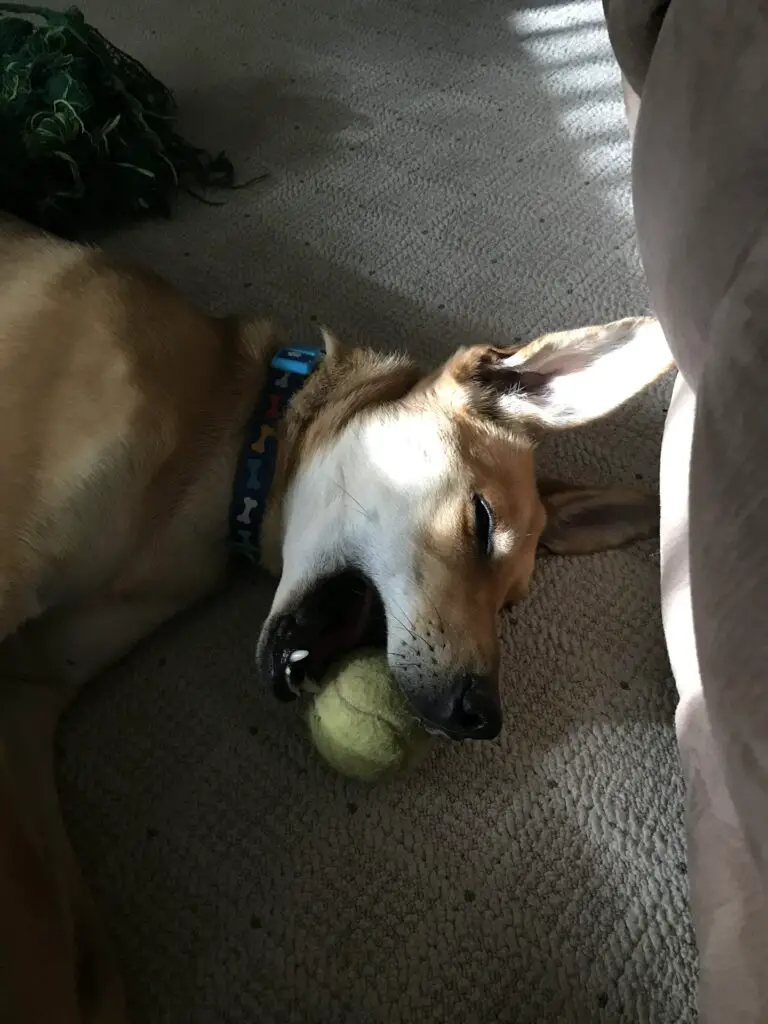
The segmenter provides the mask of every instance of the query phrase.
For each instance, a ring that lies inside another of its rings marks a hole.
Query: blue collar
[[[246,429],[245,440],[237,465],[229,514],[228,546],[236,554],[252,561],[259,559],[259,537],[277,461],[277,425],[290,400],[303,386],[322,360],[324,353],[321,349],[292,347],[279,349],[270,363],[265,388]]]

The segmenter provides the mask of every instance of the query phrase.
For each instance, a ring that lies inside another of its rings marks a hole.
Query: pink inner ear
[[[596,353],[575,347],[559,349],[546,346],[537,351],[530,352],[527,356],[524,349],[504,359],[504,367],[508,370],[516,370],[524,374],[538,375],[549,377],[553,375],[563,375],[580,372],[587,368],[596,357]]]
[[[500,359],[498,363],[481,365],[478,374],[479,381],[492,388],[498,395],[528,397],[534,397],[543,393],[549,384],[551,378],[545,373],[534,369],[526,364],[524,368],[510,367],[506,358]]]
[[[550,386],[551,380],[551,376],[543,372],[537,371],[529,371],[526,367],[526,371],[513,371],[512,375],[516,381],[516,392],[523,396],[530,398],[535,398],[546,393]]]

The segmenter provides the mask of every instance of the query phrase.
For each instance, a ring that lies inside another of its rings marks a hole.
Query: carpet
[[[253,647],[271,595],[267,581],[248,580],[164,629],[84,694],[65,722],[60,743],[62,793],[73,840],[114,935],[136,1024],[417,1024],[694,1021],[695,954],[688,913],[680,777],[672,717],[676,698],[659,625],[657,548],[647,544],[587,559],[542,559],[529,600],[503,619],[505,732],[497,743],[442,745],[424,769],[387,787],[369,789],[334,776],[313,755],[300,717],[259,689]],[[503,341],[645,311],[647,299],[633,236],[627,143],[619,86],[597,0],[524,6],[519,0],[205,0],[87,0],[82,10],[108,37],[137,56],[177,91],[186,134],[206,147],[227,149],[244,177],[268,168],[270,177],[211,206],[185,199],[175,220],[134,228],[109,241],[112,249],[153,266],[211,309],[275,312],[304,341],[325,321],[344,339],[407,349],[430,365],[467,340]],[[542,450],[542,467],[578,482],[655,482],[669,381],[663,381],[599,426],[549,443]]]

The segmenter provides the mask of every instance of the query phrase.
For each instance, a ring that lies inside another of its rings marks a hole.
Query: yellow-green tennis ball
[[[372,782],[389,777],[421,760],[430,748],[432,739],[415,718],[390,672],[386,656],[382,651],[364,649],[346,657],[333,666],[321,682],[322,689],[313,701],[308,718],[310,730],[316,749],[331,766],[341,773],[352,778]]]

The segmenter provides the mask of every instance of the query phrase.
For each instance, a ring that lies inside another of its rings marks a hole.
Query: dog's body
[[[228,572],[227,516],[246,425],[281,339],[266,323],[206,317],[154,275],[113,265],[102,253],[47,237],[13,220],[0,222],[0,441],[3,445],[0,532],[0,1017],[4,1024],[124,1021],[121,985],[60,821],[53,774],[52,737],[58,716],[80,687],[168,618],[219,586]],[[609,411],[667,367],[670,359],[654,321],[638,320],[546,337],[522,349],[467,348],[428,377],[404,359],[344,347],[327,335],[326,358],[292,402],[280,428],[278,461],[261,536],[262,561],[281,581],[259,644],[260,669],[278,692],[289,697],[339,653],[373,637],[385,645],[395,677],[427,725],[453,736],[495,736],[501,724],[495,618],[501,606],[525,594],[539,543],[557,552],[598,550],[649,535],[655,527],[655,502],[621,487],[607,492],[536,486],[533,455],[535,434],[542,429],[572,426]]]

